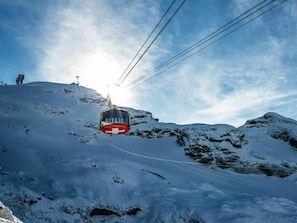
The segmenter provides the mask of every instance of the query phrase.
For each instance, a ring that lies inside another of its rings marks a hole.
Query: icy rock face
[[[0,201],[0,223],[22,223],[18,218],[13,215],[11,210],[7,207]]]
[[[128,111],[131,117],[131,124],[132,126],[136,126],[140,124],[144,124],[150,122],[158,122],[158,119],[153,118],[152,113],[146,111],[138,110],[130,108],[121,108],[124,110]]]
[[[234,127],[226,125],[215,125],[213,126],[207,126],[201,129],[197,128],[186,128],[180,131],[181,133],[177,139],[178,144],[184,147],[185,154],[191,157],[200,163],[217,166],[223,168],[228,168],[239,161],[240,161],[240,158],[235,151],[239,149],[249,142],[245,138],[244,134]]]
[[[138,136],[144,138],[161,138],[173,136],[178,136],[179,134],[179,130],[177,129],[163,128],[156,127],[149,129],[145,130],[141,130],[137,129],[138,130],[128,132],[128,135],[134,136]]]
[[[176,143],[183,148],[186,155],[198,162],[209,166],[213,168],[230,169],[238,173],[245,174],[257,174],[282,178],[290,176],[297,171],[297,165],[293,162],[286,162],[282,160],[274,160],[264,155],[258,155],[256,151],[264,149],[252,143],[259,140],[254,138],[255,134],[268,141],[264,144],[265,146],[271,137],[274,139],[288,143],[292,148],[296,148],[297,144],[297,135],[296,137],[297,122],[274,113],[267,113],[262,117],[247,121],[246,124],[239,128],[227,125],[204,125],[200,124],[181,126],[176,125],[152,122],[153,118],[147,114],[140,117],[143,121],[137,122],[142,124],[146,123],[144,127],[138,129],[138,125],[127,134],[144,138],[153,138],[176,137]],[[133,116],[136,123],[139,116]]]
[[[292,147],[297,148],[297,132],[296,128],[297,126],[297,122],[294,120],[287,118],[284,117],[272,112],[270,112],[265,114],[265,115],[261,117],[256,119],[248,120],[242,128],[266,128],[267,130],[267,135],[271,136],[272,138],[279,139],[283,140],[284,142],[288,142]]]
[[[297,167],[294,163],[282,162],[275,162],[275,160],[270,160],[265,157],[255,155],[253,156],[250,155],[251,151],[247,147],[249,140],[255,140],[252,138],[247,138],[244,132],[255,132],[254,128],[265,128],[266,132],[264,131],[263,137],[267,136],[287,142],[293,147],[296,148],[297,136],[296,132],[297,122],[274,113],[267,113],[262,117],[248,121],[244,126],[237,128],[226,125],[219,125],[181,129],[177,137],[177,143],[184,148],[186,155],[201,163],[214,167],[218,167],[223,169],[228,168],[236,172],[244,174],[261,174],[283,178],[291,175],[297,171]]]

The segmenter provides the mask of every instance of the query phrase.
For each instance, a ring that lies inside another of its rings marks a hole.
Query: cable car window
[[[103,112],[102,122],[103,121],[109,123],[116,123],[121,124],[125,123],[129,125],[129,115],[126,111],[118,110],[110,110]]]

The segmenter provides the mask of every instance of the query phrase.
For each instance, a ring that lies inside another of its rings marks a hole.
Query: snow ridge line
[[[155,157],[149,156],[144,155],[132,152],[130,152],[126,150],[119,148],[119,147],[112,144],[109,145],[116,149],[120,151],[128,154],[131,155],[144,158],[149,159],[161,161],[174,163],[189,164],[193,165],[197,165],[198,164],[194,162],[184,161],[174,160],[162,158]]]
[[[161,158],[150,156],[140,154],[132,152],[122,149],[119,147],[112,144],[109,145],[116,149],[127,154],[131,155],[148,159],[160,161],[167,162],[183,164],[197,165],[200,164],[196,162],[182,161],[169,159]],[[258,167],[253,167],[234,165],[225,165],[221,164],[217,167],[223,167],[227,168],[236,167],[240,167],[248,169],[258,169]],[[263,169],[278,169],[275,167],[260,167]],[[211,166],[206,164],[205,164],[207,166]]]

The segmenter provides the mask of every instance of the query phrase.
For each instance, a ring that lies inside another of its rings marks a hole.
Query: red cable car
[[[118,109],[109,109],[111,110],[104,111],[101,113],[100,118],[100,128],[104,133],[111,134],[124,134],[128,132],[130,128],[130,117],[129,112]]]

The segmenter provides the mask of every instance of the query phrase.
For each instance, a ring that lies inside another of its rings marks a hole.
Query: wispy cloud
[[[34,50],[38,63],[38,68],[36,73],[41,79],[52,81],[69,83],[75,80],[75,76],[79,74],[81,83],[86,86],[94,88],[104,94],[108,84],[113,84],[120,76],[143,42],[155,23],[159,13],[155,5],[148,6],[138,1],[122,2],[116,1],[90,1],[73,1],[65,2],[55,1],[50,5],[42,22],[39,27],[39,35],[32,45],[36,48]],[[141,69],[144,69],[152,64],[147,56],[148,63]]]
[[[130,90],[128,95],[120,103],[151,111],[162,120],[180,123],[193,123],[197,122],[212,123],[226,123],[240,126],[248,118],[253,118],[271,110],[290,116],[293,112],[284,101],[291,103],[296,93],[294,86],[297,82],[294,59],[297,54],[293,46],[297,42],[296,31],[291,27],[296,27],[296,3],[291,2],[289,6],[285,5],[277,15],[273,16],[274,24],[269,23],[271,17],[263,18],[199,53],[184,62],[152,80]],[[158,3],[154,2],[147,4],[141,1],[97,1],[93,0],[87,1],[74,0],[65,2],[53,1],[49,6],[44,18],[38,27],[38,34],[31,44],[37,59],[38,68],[35,73],[40,79],[67,83],[74,82],[76,74],[80,76],[81,84],[95,89],[101,93],[105,93],[107,84],[115,82],[122,73],[160,17],[161,13]],[[186,25],[187,30],[182,29],[183,22],[190,26],[189,18],[181,18],[170,26],[180,26],[167,33],[167,41],[157,42],[135,71],[134,75],[141,75],[160,63],[159,59],[174,51],[176,43],[180,43],[184,46],[190,43],[188,38],[193,39],[193,30]],[[240,0],[235,2],[229,6],[234,8],[233,13],[239,13],[257,2]],[[199,19],[196,18],[195,30],[199,30]],[[214,23],[210,21],[209,27],[214,27]],[[182,39],[173,38],[175,34],[180,38],[186,37]],[[279,104],[285,105],[282,107],[275,106]],[[172,31],[178,30],[178,35]]]
[[[211,52],[201,52],[191,59],[175,70],[171,70],[171,73],[160,82],[156,81],[155,85],[161,87],[164,94],[163,106],[168,113],[160,111],[161,119],[167,117],[169,112],[175,122],[182,123],[189,123],[202,122],[215,124],[216,123],[228,123],[238,126],[242,124],[249,118],[257,117],[271,110],[287,116],[294,115],[291,109],[286,109],[292,105],[292,97],[297,96],[296,87],[295,89],[285,81],[280,81],[280,77],[285,80],[290,79],[296,74],[296,68],[287,65],[286,58],[292,53],[288,51],[293,36],[285,38],[276,34],[268,27],[263,22],[252,28],[266,27],[264,32],[259,32],[251,39],[247,39],[240,36],[247,32],[247,30],[235,34],[236,40],[233,45],[228,44],[229,48],[222,48],[220,44],[224,44],[224,40],[216,45],[213,46]],[[291,17],[290,24],[295,21]],[[296,55],[295,49],[293,54]]]

